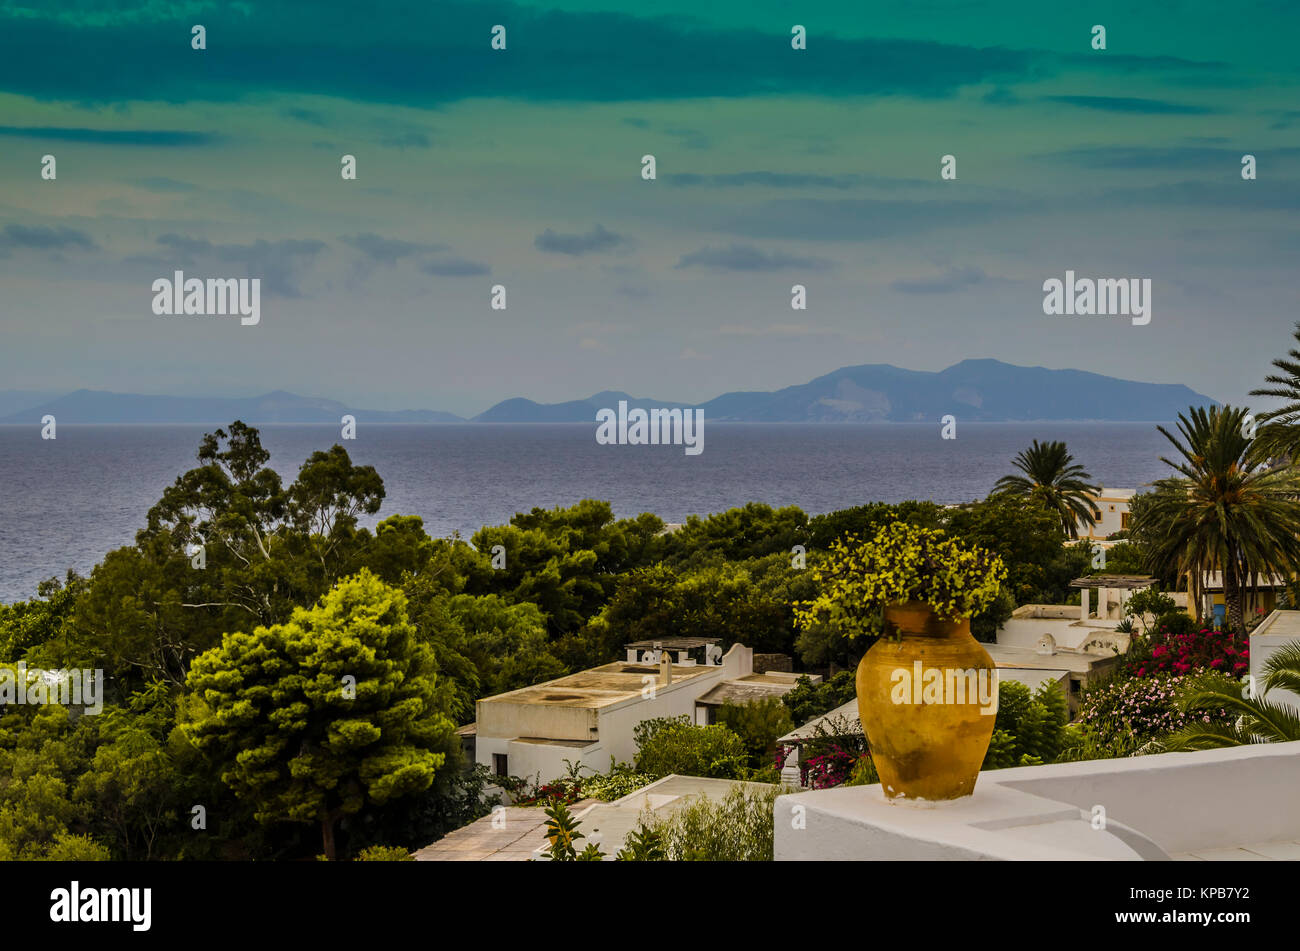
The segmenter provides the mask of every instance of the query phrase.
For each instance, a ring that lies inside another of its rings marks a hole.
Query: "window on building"
[[[493,767],[495,775],[502,777],[508,776],[508,758],[506,754],[498,754],[493,754]]]
[[[1126,512],[1121,514],[1121,529],[1127,530],[1130,526],[1131,513]]]

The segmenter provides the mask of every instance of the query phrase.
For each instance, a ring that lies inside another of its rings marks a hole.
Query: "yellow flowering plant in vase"
[[[896,631],[884,630],[884,608],[909,602],[925,602],[940,620],[967,619],[993,602],[1008,574],[1000,557],[983,549],[962,544],[941,531],[895,521],[884,526],[866,543],[850,533],[831,544],[828,558],[813,568],[813,578],[820,590],[816,598],[794,604],[795,622],[804,629],[823,624],[838,627],[846,637],[885,635],[898,636]]]

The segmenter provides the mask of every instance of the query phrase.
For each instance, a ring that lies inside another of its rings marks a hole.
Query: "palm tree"
[[[1292,348],[1288,353],[1288,358],[1275,359],[1272,364],[1279,372],[1266,377],[1266,382],[1272,386],[1252,390],[1250,395],[1270,397],[1285,400],[1285,404],[1277,410],[1259,414],[1258,421],[1263,424],[1257,437],[1265,451],[1294,460],[1300,457],[1300,396],[1300,350]],[[1300,323],[1297,323],[1293,338],[1300,344]]]
[[[1293,642],[1276,651],[1265,664],[1263,669],[1265,676],[1261,695],[1247,697],[1227,690],[1200,690],[1188,694],[1179,705],[1186,712],[1224,710],[1238,713],[1236,720],[1229,723],[1194,723],[1155,743],[1160,749],[1168,751],[1202,750],[1258,743],[1300,741],[1300,715],[1290,705],[1265,701],[1263,695],[1277,687],[1300,694],[1300,643]]]
[[[1134,518],[1133,531],[1148,532],[1154,541],[1148,553],[1148,570],[1189,576],[1189,593],[1197,590],[1205,571],[1221,569],[1231,630],[1244,629],[1245,591],[1262,574],[1291,572],[1300,562],[1300,483],[1293,468],[1266,466],[1266,450],[1245,432],[1246,409],[1229,407],[1194,408],[1179,416],[1180,439],[1161,426],[1156,428],[1176,447],[1180,460],[1160,459],[1179,474],[1156,482],[1151,502]]]
[[[1078,539],[1077,524],[1094,525],[1101,514],[1088,497],[1098,495],[1100,488],[1089,483],[1090,475],[1079,465],[1075,463],[1064,442],[1056,441],[1041,444],[1035,439],[1031,447],[1017,455],[1012,464],[1025,475],[1007,475],[997,481],[991,494],[1018,496],[1037,500],[1059,516],[1063,530],[1069,539]]]

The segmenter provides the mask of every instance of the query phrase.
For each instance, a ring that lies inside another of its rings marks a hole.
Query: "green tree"
[[[1259,447],[1246,432],[1245,409],[1229,407],[1193,408],[1178,417],[1181,440],[1162,426],[1157,428],[1176,448],[1179,459],[1160,458],[1179,474],[1156,482],[1157,495],[1134,523],[1134,530],[1160,533],[1150,553],[1153,571],[1188,575],[1190,598],[1199,608],[1199,581],[1208,570],[1222,570],[1229,626],[1238,632],[1244,628],[1245,593],[1253,577],[1274,572],[1290,574],[1300,561],[1300,481],[1290,467],[1268,467]]]
[[[1173,599],[1156,588],[1148,588],[1133,593],[1125,603],[1125,618],[1135,617],[1140,620],[1143,635],[1147,633],[1149,629],[1146,618],[1149,614],[1156,620],[1177,610],[1177,605]]]
[[[1064,442],[1056,441],[1041,443],[1035,439],[1030,448],[1018,454],[1012,463],[1022,474],[1003,475],[994,486],[994,494],[1004,494],[1037,499],[1059,518],[1061,529],[1070,540],[1078,537],[1078,524],[1094,525],[1101,514],[1091,499],[1099,493],[1100,487],[1090,483],[1090,476],[1081,465],[1075,463]]]
[[[75,606],[86,587],[86,580],[70,570],[64,583],[53,577],[38,583],[37,598],[10,604],[0,604],[0,661],[17,661],[23,658],[28,650],[52,641],[57,642],[68,636]]]
[[[703,518],[693,514],[680,529],[668,536],[669,559],[676,563],[699,558],[721,558],[731,561],[742,561],[779,553],[788,556],[795,544],[807,544],[808,516],[796,506],[775,509],[765,504],[752,502]]]
[[[1066,699],[1057,683],[1044,683],[1035,693],[1018,681],[999,682],[998,708],[994,733],[981,769],[993,769],[1049,763],[1055,761],[1064,747],[1067,737],[1065,729],[1069,717]]]
[[[690,723],[689,718],[684,715],[678,718],[663,718],[643,722],[634,729],[637,751],[635,759],[636,770],[658,777],[673,774],[740,780],[746,773],[746,748],[740,737],[725,726],[698,726]]]
[[[297,605],[314,603],[338,578],[360,567],[373,536],[356,525],[360,516],[376,513],[384,496],[383,482],[371,466],[354,466],[341,446],[313,454],[302,466],[294,483],[285,489],[256,430],[238,421],[203,437],[197,456],[200,465],[178,477],[148,513],[146,527],[137,533],[135,545],[110,552],[91,574],[89,590],[78,601],[73,632],[60,659],[73,666],[106,666],[125,690],[157,678],[181,686],[192,658],[220,642],[223,632],[285,621]]]
[[[812,548],[826,550],[838,539],[850,534],[862,538],[871,538],[885,524],[896,520],[926,528],[940,528],[944,519],[944,508],[934,502],[909,500],[896,504],[874,502],[813,517],[808,522],[809,543]]]
[[[842,670],[829,679],[815,684],[806,676],[799,676],[794,689],[786,693],[781,699],[790,712],[793,724],[801,726],[843,705],[856,697],[856,685],[854,670]]]
[[[717,717],[718,723],[729,728],[740,737],[749,757],[749,766],[753,769],[761,769],[772,765],[775,756],[776,740],[792,731],[795,725],[786,706],[776,697],[767,697],[739,704],[725,704],[718,710]]]
[[[187,685],[202,699],[203,709],[185,726],[188,737],[221,766],[223,780],[240,798],[253,802],[258,821],[317,823],[326,857],[336,856],[335,829],[340,820],[372,804],[381,804],[428,789],[439,770],[457,767],[459,745],[451,719],[437,707],[433,657],[408,619],[406,596],[364,571],[337,584],[316,607],[296,609],[289,622],[226,635],[221,644],[194,661]]]

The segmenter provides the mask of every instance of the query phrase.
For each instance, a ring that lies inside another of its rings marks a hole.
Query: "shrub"
[[[1155,676],[1160,674],[1187,675],[1202,670],[1215,670],[1234,675],[1245,674],[1249,668],[1249,640],[1246,635],[1209,629],[1183,630],[1180,624],[1169,627],[1161,627],[1152,636],[1132,645],[1122,668],[1124,674],[1139,677]]]
[[[1194,633],[1198,628],[1197,622],[1185,612],[1180,610],[1175,610],[1161,615],[1157,620],[1154,626],[1155,632],[1163,632],[1173,635]]]
[[[413,857],[405,848],[373,845],[360,851],[356,857],[356,861],[414,861]]]
[[[766,697],[758,700],[740,704],[724,704],[718,712],[718,722],[730,729],[740,737],[749,757],[749,765],[754,768],[761,768],[770,762],[775,750],[777,740],[795,728],[788,710],[779,697]]]
[[[993,604],[1008,573],[1000,556],[948,537],[942,530],[925,529],[898,521],[883,526],[868,543],[849,534],[831,544],[827,559],[810,570],[822,589],[816,599],[795,603],[795,620],[803,630],[824,623],[838,625],[846,636],[875,635],[882,631],[881,617],[887,606],[916,600],[926,602],[941,619],[968,618]]]
[[[803,744],[800,768],[802,785],[818,789],[829,788],[843,784],[851,775],[860,758],[867,753],[867,744],[860,725],[841,715],[835,715],[818,724]],[[776,766],[780,770],[791,748],[782,745],[777,747]]]
[[[548,806],[545,811],[548,818],[546,824],[546,835],[549,846],[545,854],[553,861],[601,861],[605,856],[594,843],[589,842],[581,852],[576,850],[576,841],[585,837],[579,830],[580,822],[569,811],[565,802],[557,801]]]
[[[1063,693],[1056,683],[1043,684],[1032,694],[1027,686],[1016,681],[1004,681],[999,684],[999,703],[992,740],[981,769],[997,769],[1015,766],[1038,765],[1054,761],[1060,753],[1066,739],[1064,729],[1069,715]]]
[[[621,798],[653,782],[655,778],[647,773],[636,771],[630,764],[622,763],[616,764],[611,762],[610,772],[606,774],[598,774],[581,779],[581,796],[608,802]]]
[[[617,861],[663,861],[666,857],[662,834],[653,827],[648,827],[643,823],[635,830],[629,834],[622,849],[616,855]]]
[[[1226,722],[1230,718],[1226,710],[1202,711],[1189,715],[1179,709],[1179,700],[1190,691],[1215,688],[1241,691],[1237,680],[1212,669],[1191,676],[1173,676],[1161,673],[1149,676],[1116,677],[1098,686],[1085,689],[1081,702],[1079,724],[1075,739],[1086,749],[1091,746],[1098,751],[1112,750],[1111,755],[1130,755],[1148,741],[1184,728],[1195,716],[1205,723]]]
[[[691,724],[686,716],[659,721],[647,721],[639,725],[633,736],[639,735],[635,769],[657,778],[672,774],[731,779],[739,779],[745,777],[747,766],[746,749],[740,737],[725,726],[698,726]],[[656,724],[644,733],[639,730],[649,723]]]
[[[848,779],[842,784],[846,786],[872,785],[880,782],[879,775],[869,754],[861,755],[853,768]]]
[[[796,726],[801,726],[820,716],[824,715],[853,699],[856,694],[855,671],[843,669],[828,680],[815,684],[806,676],[802,676],[797,680],[795,688],[783,695],[781,699],[790,712],[792,721]]]
[[[698,798],[679,808],[667,818],[655,824],[667,861],[773,861],[774,799],[784,791],[776,785],[755,788],[736,785],[720,800]]]

